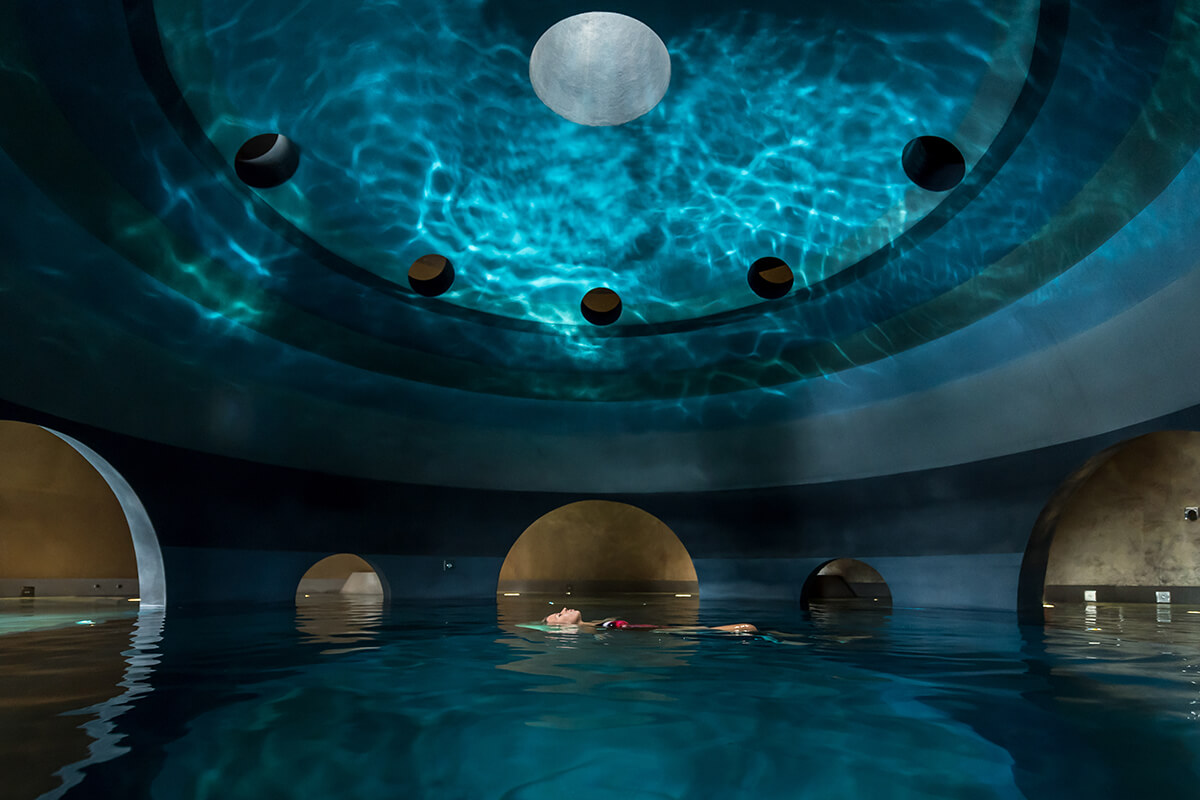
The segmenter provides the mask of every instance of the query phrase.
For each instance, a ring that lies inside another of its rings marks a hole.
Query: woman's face
[[[550,625],[578,625],[581,621],[581,612],[577,610],[569,608],[564,608],[553,614],[548,615],[545,619],[545,624]]]

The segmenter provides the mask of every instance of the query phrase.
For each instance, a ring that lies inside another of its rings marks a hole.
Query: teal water
[[[2,758],[10,797],[239,798],[761,798],[1061,798],[1191,797],[1200,769],[1200,616],[1182,608],[1082,607],[1052,609],[1046,626],[1022,627],[1008,614],[907,609],[826,607],[807,614],[788,604],[696,605],[688,600],[583,607],[633,620],[712,624],[749,619],[771,635],[739,636],[710,632],[546,633],[515,627],[543,606],[482,603],[443,606],[364,603],[188,610],[4,634],[0,642],[6,680],[0,684],[0,728],[22,731]]]

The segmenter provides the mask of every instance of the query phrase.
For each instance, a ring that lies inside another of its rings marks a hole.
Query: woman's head
[[[582,617],[581,612],[575,609],[568,608],[564,608],[557,612],[547,615],[543,620],[543,624],[550,625],[558,625],[567,626],[580,624]]]

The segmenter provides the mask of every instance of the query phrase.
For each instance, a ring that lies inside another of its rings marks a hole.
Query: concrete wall
[[[1082,591],[1075,592],[1074,587],[1144,587],[1163,588],[1200,587],[1200,521],[1188,522],[1183,516],[1187,506],[1200,506],[1200,433],[1176,431],[1153,433],[1133,440],[1116,449],[1073,493],[1060,512],[1049,552],[1046,570],[1047,599],[1083,599]],[[1153,603],[1154,597],[1147,592],[1141,601]],[[1107,599],[1117,599],[1110,590]]]
[[[858,553],[853,556],[877,570],[891,591],[893,605],[898,608],[956,608],[1012,611],[1016,606],[1017,585],[1023,559],[1020,553],[909,556],[903,557]],[[805,580],[834,554],[825,557],[788,559],[696,559],[701,598],[707,600],[749,598],[800,603]]]
[[[861,557],[885,578],[896,608],[960,608],[1012,611],[1016,605],[1017,582],[1022,560],[1021,553],[949,556]],[[217,548],[163,548],[173,602],[291,602],[298,586],[288,576],[300,574],[311,554],[282,551],[252,551]],[[461,557],[443,558],[370,553],[369,559],[389,587],[389,596],[396,600],[494,600],[503,557]],[[699,578],[697,594],[703,603],[742,600],[799,603],[804,582],[829,556],[813,558],[741,559],[695,559],[694,564]]]

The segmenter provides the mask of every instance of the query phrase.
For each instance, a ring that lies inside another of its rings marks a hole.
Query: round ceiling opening
[[[549,28],[534,45],[530,60],[530,79],[536,94],[554,112],[571,121],[588,126],[612,126],[626,123],[647,113],[660,102],[670,83],[671,67],[669,54],[662,40],[646,24],[625,15],[609,12],[588,12],[564,19]]]
[[[244,183],[255,188],[271,188],[281,185],[291,178],[298,168],[300,155],[297,147],[287,136],[277,133],[264,133],[252,137],[241,146],[235,156],[235,172]]]
[[[927,135],[918,137],[907,143],[902,153],[902,165],[907,176],[920,187],[932,192],[945,192],[957,186],[963,178],[966,170],[964,157],[960,150],[951,142],[941,137]]]
[[[408,276],[410,285],[415,292],[425,297],[433,297],[443,294],[449,290],[455,279],[455,272],[452,264],[446,257],[436,254],[429,254],[419,258],[409,267]]]
[[[581,313],[588,322],[599,326],[612,324],[619,318],[622,310],[622,303],[618,294],[610,289],[602,287],[596,287],[587,292],[581,302]]]

